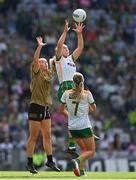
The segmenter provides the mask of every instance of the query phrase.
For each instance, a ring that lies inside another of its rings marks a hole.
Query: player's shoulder
[[[92,94],[90,90],[88,89],[83,91],[85,92],[84,93],[85,97],[89,97],[93,95]]]
[[[32,76],[35,75],[40,74],[38,73],[42,71],[41,70],[40,68],[37,70],[35,70],[34,66],[34,62],[32,62],[30,68],[32,75]]]
[[[91,92],[87,89],[85,89],[84,92],[85,94],[89,94]]]
[[[84,93],[88,93],[88,90],[84,89]]]
[[[71,54],[67,57],[73,61],[75,61],[73,55],[74,54]]]

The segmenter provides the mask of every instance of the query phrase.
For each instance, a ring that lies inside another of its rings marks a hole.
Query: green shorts
[[[73,138],[86,138],[93,137],[93,133],[94,134],[92,129],[90,128],[84,128],[86,129],[76,130],[70,130],[70,132]]]
[[[74,85],[73,81],[65,81],[61,83],[59,87],[58,94],[58,98],[61,103],[61,98],[63,94],[65,91],[66,90],[72,89],[74,86]]]

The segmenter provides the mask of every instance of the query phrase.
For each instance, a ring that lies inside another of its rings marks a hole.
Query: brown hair
[[[73,81],[75,85],[75,88],[73,88],[73,92],[72,96],[78,101],[80,101],[82,97],[84,88],[84,78],[82,74],[78,72],[76,72],[73,77]]]

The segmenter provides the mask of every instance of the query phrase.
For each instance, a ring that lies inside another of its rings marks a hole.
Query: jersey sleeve
[[[61,103],[65,104],[66,102],[66,91],[65,91],[62,96],[61,99]]]
[[[62,56],[58,57],[59,56],[55,55],[55,61],[60,61]]]
[[[38,74],[40,70],[40,67],[39,69],[36,73],[34,70],[34,63],[32,63],[31,66],[31,71],[32,77]]]
[[[91,104],[95,103],[92,93],[89,91],[88,92],[88,100],[89,104]]]

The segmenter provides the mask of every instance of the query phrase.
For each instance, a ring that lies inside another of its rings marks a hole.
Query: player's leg
[[[51,132],[51,119],[45,119],[47,120],[43,120],[41,123],[41,129],[42,133],[43,145],[45,151],[47,155],[48,156],[52,155],[52,147]],[[51,159],[52,161],[52,158]]]
[[[60,171],[60,170],[55,164],[53,161],[52,152],[52,145],[51,130],[51,121],[48,106],[46,109],[46,115],[44,121],[43,119],[41,123],[41,127],[43,142],[43,146],[45,151],[47,155],[47,161],[46,166],[47,166],[56,171]]]
[[[85,143],[84,143],[83,139],[79,138],[76,138],[76,142],[79,146],[81,150],[81,153],[85,152],[87,150],[86,147]],[[82,168],[84,167],[84,162],[83,162],[80,160],[81,154],[75,159],[78,159],[80,163],[79,167]]]
[[[68,132],[68,148],[67,152],[71,154],[74,158],[77,158],[79,156],[77,152],[76,151],[76,142],[74,138],[72,136],[69,130]]]
[[[76,176],[82,176],[80,175],[84,173],[84,163],[80,161],[80,154],[77,158],[72,160],[73,171]],[[79,146],[82,152],[86,151],[86,147],[83,141],[81,140],[83,139],[77,138],[76,137],[76,142]]]
[[[68,153],[69,153],[75,157],[76,158],[79,156],[77,152],[76,151],[76,142],[74,138],[72,136],[70,132],[68,132]],[[101,140],[100,139],[100,137],[99,137],[94,134],[93,135],[95,141]]]
[[[32,103],[29,106],[28,114],[29,124],[29,129],[30,133],[27,144],[27,153],[28,159],[27,168],[30,172],[35,173],[36,173],[38,172],[34,169],[32,156],[34,152],[35,147],[38,135],[41,128],[41,122],[44,117],[45,109],[45,107],[38,104]]]
[[[92,129],[88,128],[80,130],[70,130],[71,133],[73,138],[75,138],[77,143],[81,149],[82,153],[81,154],[78,158],[74,160],[74,166],[75,166],[73,170],[75,170],[74,174],[78,176],[81,175],[81,168],[83,171],[84,165],[86,160],[94,155],[95,151],[95,145],[93,133]]]
[[[40,122],[31,120],[29,120],[29,136],[27,144],[27,160],[28,158],[27,166],[27,170],[28,170],[32,173],[37,173],[37,171],[34,167],[33,162],[33,155],[35,147],[39,132],[41,124],[40,126]]]
[[[82,152],[79,158],[77,159],[79,159],[81,164],[84,164],[86,160],[94,156],[95,154],[95,144],[94,137],[91,137],[87,138],[83,138],[82,140],[85,146],[85,149],[87,150],[82,150]],[[81,148],[80,144],[79,145]],[[78,141],[77,142],[78,144]]]
[[[78,134],[77,134],[79,138],[76,138],[76,140],[82,151],[82,152],[79,159],[81,164],[84,163],[85,163],[85,161],[89,158],[94,156],[95,152],[95,144],[93,130],[91,128],[88,128],[78,131]],[[82,148],[81,143],[81,141],[84,145],[84,149]]]
[[[85,176],[85,162],[80,161],[80,154],[77,159],[76,157],[76,160],[79,166],[80,176]],[[86,146],[84,142],[81,138],[77,138],[76,141],[80,148],[82,153],[85,151],[86,151]]]
[[[94,137],[90,137],[88,138],[83,138],[85,139],[80,138],[76,138],[76,141],[79,146],[80,147],[82,152],[81,153],[79,157],[73,160],[72,159],[73,165],[73,170],[75,175],[78,176],[85,176],[85,170],[84,172],[85,166],[85,164],[86,160],[94,156],[95,152],[95,144]]]

